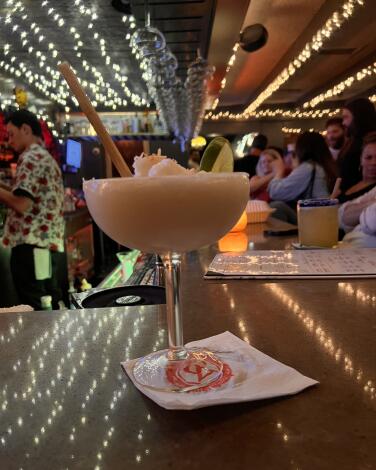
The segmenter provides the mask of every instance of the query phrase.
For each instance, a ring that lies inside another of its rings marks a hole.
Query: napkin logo
[[[203,387],[191,391],[193,392],[207,391],[213,388],[217,388],[227,383],[233,374],[229,365],[220,361],[213,355],[209,353],[203,358],[198,354],[193,353],[191,358],[182,367],[180,362],[172,362],[168,367],[166,373],[168,381],[179,388],[185,388],[203,383]],[[214,375],[218,375],[218,378],[208,385],[205,385],[206,380]]]
[[[213,365],[204,363],[190,363],[185,367],[183,369],[183,376],[186,382],[192,384],[200,384],[205,379],[214,374],[218,374],[218,368]]]

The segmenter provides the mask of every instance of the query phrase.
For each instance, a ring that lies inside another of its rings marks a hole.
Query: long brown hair
[[[309,131],[301,133],[297,139],[295,152],[297,156],[299,163],[308,162],[316,163],[322,167],[325,173],[328,189],[330,192],[332,189],[337,175],[335,163],[330,152],[325,140],[322,135],[316,132],[307,132]]]
[[[351,137],[361,139],[367,134],[372,131],[376,131],[376,113],[375,108],[372,102],[367,98],[358,98],[353,100],[348,101],[344,106],[344,108],[348,109],[351,113],[353,117],[352,121],[348,130],[348,136]]]

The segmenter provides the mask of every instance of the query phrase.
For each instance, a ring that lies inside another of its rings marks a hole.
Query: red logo
[[[175,386],[179,388],[188,388],[192,386],[203,384],[203,386],[191,391],[194,392],[201,392],[220,387],[229,381],[232,375],[232,371],[229,365],[221,361],[212,353],[193,352],[186,361],[171,361],[168,365],[166,371],[166,376],[168,381]],[[209,385],[205,385],[208,378],[213,378],[218,375],[217,379],[214,379]]]

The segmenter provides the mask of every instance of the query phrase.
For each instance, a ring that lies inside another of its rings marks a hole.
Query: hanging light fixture
[[[264,26],[260,24],[254,24],[249,26],[248,26],[241,31],[240,36],[239,44],[242,49],[247,52],[254,52],[258,50],[263,47],[266,43],[268,38],[268,32]]]

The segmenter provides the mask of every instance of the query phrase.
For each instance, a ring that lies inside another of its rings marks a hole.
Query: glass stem
[[[169,342],[169,349],[168,358],[171,360],[181,360],[186,358],[187,353],[184,347],[183,334],[183,326],[180,302],[180,271],[181,259],[179,254],[175,253],[169,253],[162,256],[165,273],[166,303],[168,328]]]

